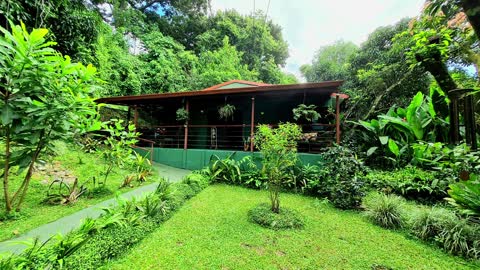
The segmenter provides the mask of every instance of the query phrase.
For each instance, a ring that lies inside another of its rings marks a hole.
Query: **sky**
[[[284,39],[289,43],[289,56],[284,70],[295,75],[303,81],[298,68],[304,64],[310,63],[315,52],[322,46],[331,44],[338,40],[351,41],[359,45],[368,38],[368,34],[379,27],[393,24],[405,17],[412,17],[419,14],[425,0],[292,0],[270,0],[270,5],[268,0],[211,0],[212,11],[234,9],[245,15],[251,14],[254,9],[266,12],[268,7],[267,16],[282,27]]]

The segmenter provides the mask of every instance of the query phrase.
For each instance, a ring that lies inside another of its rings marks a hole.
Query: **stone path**
[[[63,217],[51,223],[45,224],[17,237],[14,239],[0,242],[0,253],[11,252],[20,253],[25,247],[24,245],[20,245],[16,242],[23,241],[37,237],[42,241],[49,239],[52,236],[58,233],[66,234],[80,225],[81,221],[88,217],[93,218],[97,218],[103,212],[101,208],[117,204],[116,199],[114,198],[102,202],[90,207],[86,208],[71,215]],[[164,177],[172,182],[178,182],[191,171],[185,170],[172,167],[157,163],[153,163],[154,168],[157,172],[159,177]],[[122,194],[121,197],[128,199],[135,197],[141,197],[155,190],[158,184],[153,183]]]

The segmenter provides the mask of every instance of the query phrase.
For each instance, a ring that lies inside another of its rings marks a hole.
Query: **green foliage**
[[[451,198],[446,198],[448,202],[460,209],[462,213],[470,215],[480,216],[480,184],[476,177],[477,176],[471,176],[471,180],[454,183],[449,185],[450,189],[448,190],[448,194]]]
[[[371,171],[366,176],[366,181],[371,188],[387,193],[393,193],[404,196],[409,199],[430,203],[442,200],[447,194],[448,185],[457,180],[450,177],[445,177],[442,172],[437,172],[425,171],[415,167],[408,166],[404,168],[392,171]]]
[[[232,158],[235,154],[235,152],[229,156],[225,159],[221,160],[218,156],[214,155],[211,156],[210,159],[209,167],[201,171],[206,175],[207,175],[211,182],[224,182],[233,184],[238,183],[241,179],[241,175],[240,164]]]
[[[66,205],[75,203],[82,195],[88,191],[84,185],[79,185],[76,177],[73,183],[68,183],[61,179],[57,179],[53,181],[49,186],[46,197],[45,202],[51,204],[61,204]]]
[[[300,67],[300,70],[308,82],[318,82],[336,80],[344,80],[349,77],[349,74],[351,66],[351,60],[358,51],[358,47],[353,43],[340,40],[332,44],[333,45],[322,46],[315,54],[311,65],[307,64]]]
[[[403,227],[405,216],[403,205],[404,205],[404,199],[398,196],[394,195],[386,195],[382,193],[370,193],[362,200],[362,205],[366,210],[365,215],[374,223],[382,227],[390,229],[395,229]]]
[[[131,124],[124,128],[123,120],[112,119],[110,122],[103,123],[103,131],[108,134],[103,141],[104,146],[101,151],[101,155],[107,164],[104,171],[104,178],[103,185],[105,185],[109,175],[115,167],[122,167],[130,162],[133,149],[130,147],[136,144],[139,133],[135,132],[135,126]]]
[[[17,26],[11,24],[11,33],[4,28],[0,28],[3,35],[0,39],[1,46],[0,51],[0,70],[1,76],[0,80],[4,82],[0,90],[2,97],[0,102],[2,109],[0,114],[2,143],[4,144],[1,164],[3,168],[6,211],[9,212],[14,207],[19,210],[28,188],[32,174],[33,165],[41,153],[46,149],[51,149],[53,140],[70,138],[75,130],[87,131],[92,129],[91,123],[96,120],[96,105],[90,96],[95,88],[95,69],[90,65],[86,67],[80,64],[71,63],[69,57],[64,58],[51,48],[54,42],[47,42],[45,38],[48,32],[46,29],[35,29],[28,33],[25,25]],[[27,173],[19,190],[10,198],[8,183],[10,171],[15,166],[20,173],[27,168]]]
[[[189,117],[189,115],[188,111],[184,108],[178,108],[176,112],[176,120],[180,122],[184,122],[188,121]]]
[[[412,233],[419,238],[426,241],[433,241],[437,235],[439,235],[445,227],[449,224],[453,224],[458,222],[458,219],[454,212],[444,208],[436,207],[429,208],[422,208],[418,211],[414,212],[410,221],[410,229]]]
[[[200,173],[192,173],[187,175],[183,180],[182,178],[182,183],[189,185],[193,190],[196,193],[198,193],[209,185],[209,181],[208,177]]]
[[[137,56],[131,55],[128,50],[126,43],[121,32],[113,32],[109,26],[102,24],[99,28],[99,35],[95,47],[96,65],[97,63],[99,77],[109,85],[102,92],[102,96],[134,95],[144,93],[142,87],[144,83],[143,78],[145,71],[145,63]]]
[[[261,204],[248,211],[248,217],[250,221],[258,224],[264,227],[277,230],[280,229],[300,229],[304,227],[304,223],[297,212],[284,207],[280,209],[278,213],[272,212],[271,207],[267,204]]]
[[[334,206],[343,209],[348,209],[355,208],[359,206],[364,195],[364,180],[365,168],[363,164],[356,156],[354,152],[347,148],[342,146],[336,146],[330,148],[325,152],[322,155],[323,162],[320,171],[320,182],[316,189],[319,194],[328,198]]]
[[[223,41],[222,46],[215,50],[206,50],[201,52],[198,56],[198,65],[194,71],[192,81],[192,83],[196,89],[200,89],[235,79],[250,80],[257,80],[258,76],[257,72],[248,68],[248,66],[242,63],[242,53],[238,51],[235,47],[230,44],[228,37],[222,37]]]
[[[300,104],[297,107],[292,110],[293,114],[293,118],[297,121],[301,119],[309,122],[313,122],[317,121],[320,117],[320,115],[316,110],[317,106],[313,104],[310,105]]]
[[[233,115],[235,111],[235,106],[230,104],[226,104],[222,106],[221,106],[218,111],[219,115],[219,118],[224,120],[228,120],[230,117],[233,121]]]
[[[281,124],[275,130],[266,125],[260,125],[255,136],[255,144],[262,154],[262,162],[263,166],[262,171],[268,178],[268,188],[270,192],[271,208],[272,212],[278,213],[280,208],[279,193],[281,187],[285,182],[289,181],[291,177],[287,172],[288,168],[294,165],[297,159],[297,141],[300,137],[301,131],[297,125],[289,123]]]
[[[408,29],[408,24],[411,19],[405,18],[393,25],[380,27],[368,35],[368,38],[360,47],[357,53],[353,56],[349,62],[350,70],[350,76],[343,87],[345,92],[350,95],[349,103],[349,107],[346,112],[347,117],[351,117],[357,119],[370,119],[372,115],[386,112],[394,105],[401,107],[406,107],[413,96],[418,92],[427,93],[430,79],[421,68],[410,69],[410,66],[406,60],[405,52],[410,48],[410,38],[406,37],[394,39],[396,35]]]
[[[438,116],[435,110],[436,105],[432,103],[432,99],[425,96],[419,91],[412,100],[407,108],[397,108],[393,107],[385,114],[378,115],[377,118],[370,121],[364,121],[360,120],[357,124],[366,130],[365,139],[365,146],[369,147],[367,151],[367,156],[373,156],[374,153],[386,154],[387,162],[389,161],[396,166],[402,165],[410,161],[413,157],[414,152],[411,146],[415,143],[424,140],[432,142],[439,140],[446,141],[448,137],[448,122]],[[433,90],[432,95],[438,92]],[[443,102],[446,104],[445,97]]]

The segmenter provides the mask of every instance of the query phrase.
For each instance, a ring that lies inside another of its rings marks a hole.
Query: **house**
[[[133,121],[137,129],[141,134],[138,151],[148,151],[154,161],[181,168],[198,169],[208,164],[211,156],[226,157],[236,151],[235,158],[241,158],[246,155],[256,155],[253,139],[256,127],[260,124],[268,124],[274,127],[280,123],[295,122],[301,125],[304,135],[298,146],[299,156],[304,162],[313,163],[319,160],[317,153],[334,143],[340,144],[341,134],[340,112],[341,102],[349,97],[338,92],[343,81],[328,81],[324,82],[283,85],[277,85],[237,80],[233,80],[201,90],[195,91],[101,98],[97,102],[129,106],[128,118]],[[300,104],[315,104],[321,116],[316,122],[294,121],[292,110]]]

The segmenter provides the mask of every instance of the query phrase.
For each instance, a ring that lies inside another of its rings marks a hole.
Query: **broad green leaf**
[[[389,138],[388,144],[389,150],[397,157],[398,157],[400,153],[399,148],[397,144],[394,140],[390,139]]]
[[[370,148],[369,148],[367,152],[367,156],[371,156],[378,148],[379,147],[372,147]]]
[[[380,136],[379,139],[382,145],[386,145],[388,143],[389,137],[387,136]]]

